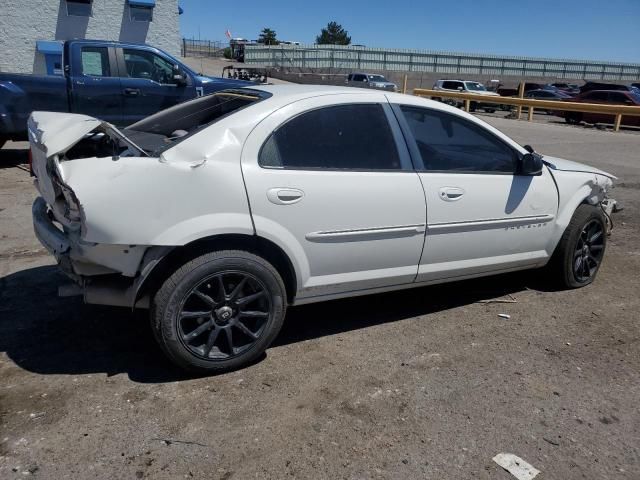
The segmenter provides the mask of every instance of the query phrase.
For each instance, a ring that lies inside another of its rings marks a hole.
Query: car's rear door
[[[242,167],[256,233],[279,244],[299,266],[298,286],[302,289],[301,299],[411,283],[415,278],[423,241],[426,216],[424,193],[417,174],[412,167],[401,133],[384,95],[377,93],[357,93],[314,97],[292,103],[274,112],[257,126],[249,136],[243,149]]]
[[[406,105],[394,105],[415,161],[425,190],[427,206],[427,231],[417,281],[430,281],[482,274],[538,265],[545,262],[549,255],[548,242],[558,203],[557,191],[550,173],[544,168],[540,176],[522,176],[515,173],[519,153],[504,136],[461,114],[414,104],[409,99]]]
[[[83,43],[72,44],[72,57],[71,68],[72,72],[70,80],[71,109],[73,113],[80,113],[95,117],[118,125],[122,124],[122,101],[120,80],[117,67],[114,48],[100,43]]]

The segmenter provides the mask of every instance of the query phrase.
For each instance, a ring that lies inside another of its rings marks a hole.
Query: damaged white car
[[[547,266],[567,288],[590,284],[603,260],[612,201],[606,199],[614,176],[586,165],[541,155],[521,146],[491,126],[466,113],[443,104],[406,95],[348,88],[287,85],[224,91],[173,107],[119,131],[107,123],[82,115],[34,112],[29,122],[33,167],[40,196],[33,204],[34,232],[74,283],[61,288],[61,294],[83,294],[85,302],[150,309],[152,328],[161,347],[176,364],[191,370],[211,372],[239,367],[260,355],[278,334],[288,306]]]

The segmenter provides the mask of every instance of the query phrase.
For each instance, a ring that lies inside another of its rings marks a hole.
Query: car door
[[[122,116],[122,107],[121,88],[115,58],[114,49],[109,47],[82,43],[77,46],[73,53],[73,74],[70,80],[72,105],[72,112],[89,115],[116,124],[121,124]]]
[[[587,103],[602,104],[608,104],[608,92],[604,91],[592,91],[582,97],[581,101]],[[599,113],[593,112],[583,112],[582,115],[582,119],[587,122],[590,123],[607,122],[610,116]]]
[[[256,127],[246,141],[242,156],[242,169],[257,234],[278,243],[299,266],[298,301],[308,298],[411,283],[415,278],[423,241],[426,216],[424,193],[418,175],[413,169],[402,135],[384,95],[375,92],[314,97],[292,103],[274,112]]]
[[[117,54],[119,61],[124,123],[128,125],[152,114],[192,98],[196,96],[194,80],[185,72],[188,78],[186,85],[176,83],[173,78],[173,61],[149,49],[130,47],[132,48],[117,48]]]
[[[558,204],[557,192],[552,177],[545,167],[540,176],[523,176],[515,174],[519,152],[507,137],[489,126],[461,113],[408,104],[394,106],[408,141],[414,163],[420,163],[419,174],[425,190],[427,205],[427,227],[425,243],[417,278],[418,282],[477,275],[539,265],[548,259],[547,246]]]

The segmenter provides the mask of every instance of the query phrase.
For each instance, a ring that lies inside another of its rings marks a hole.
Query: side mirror
[[[534,153],[525,153],[521,158],[519,162],[518,174],[526,176],[537,176],[542,174],[543,163],[541,155]]]
[[[461,92],[464,90],[462,86],[458,86],[460,87],[457,87],[457,90]]]
[[[174,83],[179,86],[183,86],[187,84],[187,80],[186,75],[181,69],[179,65],[177,65],[177,64],[173,66],[173,70],[172,75]]]

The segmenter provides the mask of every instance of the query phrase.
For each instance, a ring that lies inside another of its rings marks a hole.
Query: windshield
[[[374,82],[387,82],[387,81],[383,76],[379,75],[368,75],[368,77],[369,81]]]
[[[474,91],[486,91],[486,90],[485,86],[480,83],[476,82],[468,82],[470,81],[466,82],[465,83],[467,90]]]

